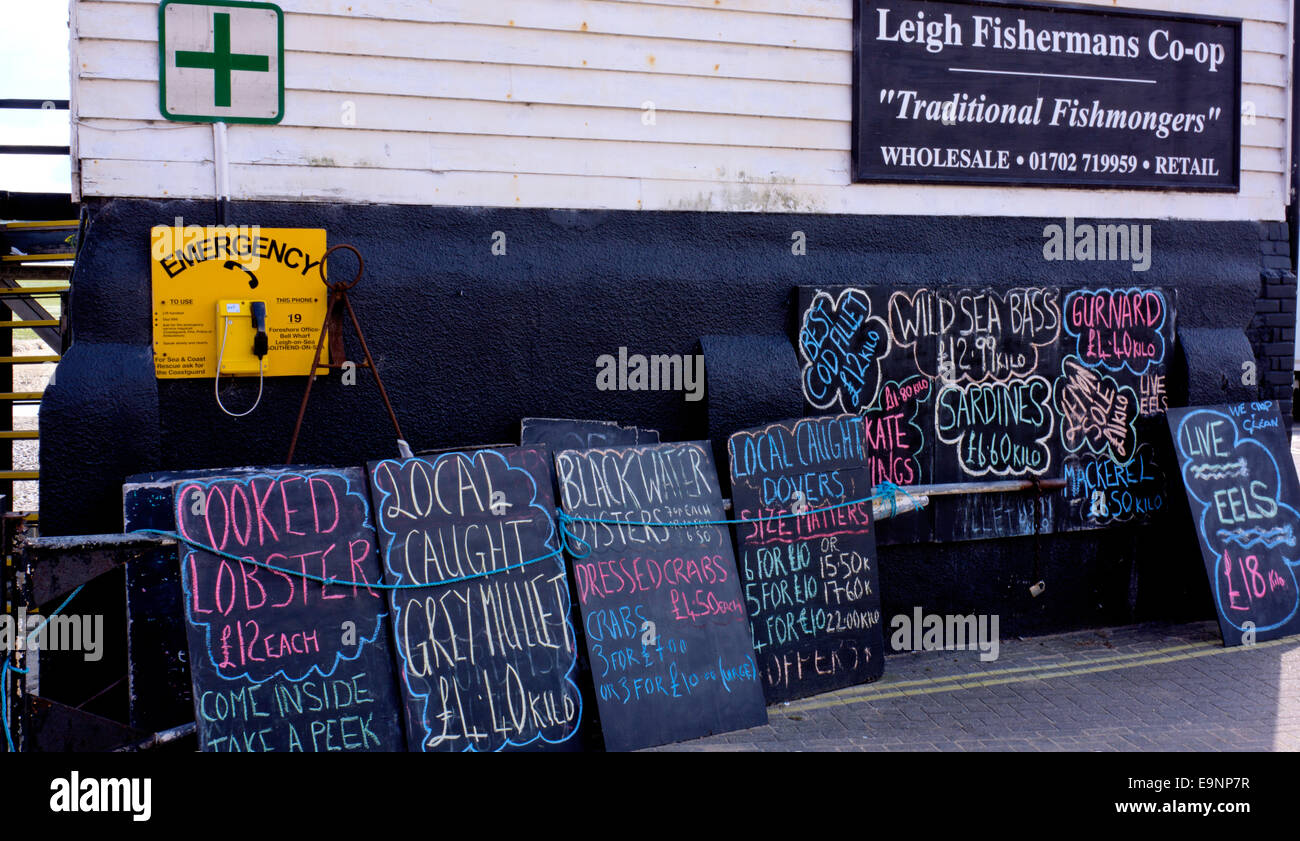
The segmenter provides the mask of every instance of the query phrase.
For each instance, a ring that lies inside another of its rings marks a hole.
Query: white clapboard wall
[[[1239,194],[850,184],[851,0],[279,0],[285,12],[286,117],[278,126],[230,125],[228,133],[231,195],[236,199],[491,206],[832,213],[1075,216],[1282,220],[1287,197],[1290,14],[1288,0],[1089,0],[1097,5],[1244,17],[1243,101],[1254,105],[1254,121],[1243,125]],[[213,133],[210,126],[164,122],[159,114],[157,3],[134,0],[72,0],[74,190],[85,196],[200,198],[214,195]],[[643,122],[646,103],[654,103],[654,125]]]

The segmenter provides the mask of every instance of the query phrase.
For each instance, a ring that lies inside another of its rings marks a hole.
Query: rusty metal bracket
[[[32,602],[36,605],[43,605],[124,564],[140,558],[150,550],[175,544],[174,540],[150,535],[130,534],[101,534],[63,537],[27,537],[18,539],[17,551],[28,574]]]
[[[31,716],[23,750],[27,752],[95,752],[111,750],[124,743],[141,741],[147,734],[116,721],[62,703],[38,696],[32,696]]]
[[[355,331],[365,358],[364,362],[355,366],[368,369],[374,378],[383,402],[397,435],[399,448],[404,456],[410,454],[393,408],[367,345],[363,331],[346,293],[361,279],[366,264],[357,248],[348,244],[339,244],[327,249],[317,267],[322,280],[329,291],[326,314],[291,439],[285,465],[292,464],[302,424],[313,385],[320,367],[332,369],[343,368],[346,354],[343,339],[343,313],[345,309]],[[326,276],[326,265],[330,256],[339,249],[347,249],[355,255],[358,261],[357,272],[351,281],[331,283]],[[330,343],[330,358],[335,361],[326,364],[321,364],[321,354],[328,335]]]

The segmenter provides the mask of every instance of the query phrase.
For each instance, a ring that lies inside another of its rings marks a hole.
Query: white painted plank
[[[1243,19],[1242,34],[1242,43],[1243,51],[1248,50],[1256,52],[1284,55],[1288,52],[1287,30],[1284,23],[1264,22],[1248,19]]]
[[[650,98],[662,108],[718,113],[766,114],[766,110],[755,110],[754,100],[808,99],[813,113],[784,113],[777,116],[837,118],[825,110],[826,98],[836,96],[820,84],[807,89],[774,87],[784,83],[771,81],[752,87],[762,77],[789,77],[793,81],[823,78],[826,83],[844,84],[852,68],[849,52],[838,61],[824,51],[779,51],[804,56],[773,65],[763,62],[729,61],[726,72],[722,68],[723,52],[734,59],[734,52],[713,46],[702,49],[703,62],[677,43],[666,57],[671,73],[658,61],[650,65],[647,53],[624,52],[619,60],[611,57],[622,52],[616,48],[605,52],[603,61],[623,67],[642,66],[643,71],[593,80],[594,65],[580,66],[585,59],[566,50],[574,67],[519,67],[458,62],[430,66],[420,63],[390,64],[394,59],[295,54],[288,63],[289,86],[324,86],[323,77],[339,90],[580,104],[588,104],[577,95],[588,88],[604,95],[604,100],[589,103],[624,108],[633,94],[642,96],[635,104]],[[119,51],[122,78],[156,79],[156,52],[151,43],[130,44],[82,39],[84,72],[91,76],[117,76],[107,55]],[[429,52],[428,42],[404,28],[388,25],[391,37],[385,38],[383,30],[366,30],[373,21],[359,21],[345,27],[339,49],[361,52],[388,49],[389,55],[423,55]],[[1282,57],[1263,53],[1247,53],[1242,66],[1246,84],[1284,88],[1288,69]],[[554,61],[553,53],[537,47],[531,55],[509,50],[494,51],[496,56],[536,61]],[[710,74],[716,64],[716,74],[748,72],[754,79],[734,85],[730,78],[699,82],[700,77],[685,74]],[[744,108],[722,108],[719,104],[734,101],[738,92]],[[448,38],[449,43],[474,43],[474,37]],[[86,6],[120,8],[100,2]],[[457,54],[472,55],[476,51],[470,48]],[[660,74],[666,76],[657,84],[651,80]],[[669,107],[660,102],[667,97],[673,103]]]
[[[1289,65],[1287,57],[1270,53],[1252,52],[1244,52],[1242,63],[1242,83],[1262,84],[1280,86],[1285,86],[1288,77]]]
[[[850,0],[602,0],[602,2],[615,2],[648,7],[663,6],[776,15],[852,20],[852,6]],[[392,0],[374,10],[366,7],[366,14],[395,19],[432,20],[432,4],[427,0]],[[285,11],[342,14],[351,14],[346,9],[357,4],[347,2],[326,4],[316,0],[285,0],[279,4]],[[483,4],[506,8],[515,5],[508,0],[484,0]],[[97,0],[102,2],[126,5],[142,5],[142,0]]]
[[[428,171],[372,170],[338,170],[329,181],[318,178],[319,170],[313,168],[235,165],[231,166],[231,192],[234,199],[309,200],[411,204],[589,208],[618,207],[637,209],[640,185],[637,179],[577,179],[553,176],[522,177],[507,173],[436,173]],[[94,158],[84,161],[89,194],[185,198],[203,198],[212,196],[212,164],[188,163],[167,165],[164,169],[150,168],[147,162],[127,162],[125,167]],[[562,197],[565,204],[554,203]]]
[[[744,78],[846,85],[851,83],[851,58],[847,52],[719,44],[566,33],[539,34],[525,30],[453,25],[442,27],[436,44],[387,24],[361,20],[347,25],[330,43],[302,42],[288,47],[286,58],[287,83],[308,77],[303,65],[351,68],[367,62],[388,62],[401,58],[484,63],[500,65],[601,69],[697,76],[712,79]],[[80,73],[96,78],[157,79],[157,42],[92,39],[83,39],[85,47]],[[410,62],[388,65],[396,72],[437,73],[437,65]],[[320,52],[327,45],[333,52]]]
[[[501,184],[513,184],[517,178],[550,184],[555,195],[540,203],[522,205],[566,207],[593,182],[697,183],[700,191],[712,195],[753,196],[816,197],[818,202],[853,208],[845,212],[886,213],[888,205],[874,206],[864,200],[847,204],[843,196],[874,194],[893,201],[906,192],[928,197],[922,202],[936,205],[925,213],[945,213],[955,195],[963,195],[963,211],[974,215],[1007,215],[1005,206],[995,212],[982,206],[981,193],[991,201],[1004,194],[1020,194],[1029,207],[1041,193],[1055,193],[1058,211],[1062,201],[1084,206],[1103,196],[1124,196],[1124,207],[1145,205],[1144,197],[1165,196],[1162,214],[1185,218],[1178,212],[1171,212],[1171,206],[1184,207],[1197,193],[1163,193],[1098,190],[1085,193],[1047,189],[856,184],[851,186],[794,184],[778,176],[694,182],[624,176],[572,176],[547,173],[334,168],[325,179],[319,167],[232,163],[232,171],[245,173],[239,195],[247,199],[283,199],[279,184],[291,184],[305,195],[346,195],[348,201],[373,202],[424,203],[426,176],[456,184],[480,175],[496,175],[497,192],[484,193],[477,203],[492,206],[511,206],[515,199],[499,190]],[[146,192],[123,192],[116,195],[173,195],[188,182],[199,195],[210,195],[211,162],[168,162],[118,161],[96,158],[83,160],[86,171],[119,179],[134,172],[135,188]],[[1243,172],[1241,194],[1214,194],[1225,206],[1256,198],[1274,199],[1281,205],[1283,178],[1278,174]],[[383,185],[400,183],[400,178],[419,176],[401,196]],[[339,184],[352,183],[351,193],[338,193]],[[685,209],[663,205],[657,209]],[[1037,215],[1026,212],[1009,215]]]
[[[79,112],[79,100],[78,82],[74,72],[72,76],[69,94],[70,172],[70,197],[72,202],[79,203],[81,199],[80,154],[78,135],[78,128],[75,122],[75,117]],[[78,9],[76,1],[72,0],[69,10],[69,49],[70,67],[76,67],[81,44],[76,36],[78,29]]]
[[[465,74],[481,78],[484,86],[510,87],[513,78],[526,71],[500,65],[486,68],[479,64],[435,62],[394,57],[341,56],[290,52],[286,58],[287,87],[292,90],[321,89],[333,92],[378,93],[427,96],[447,96],[449,90],[460,91]],[[79,72],[82,78],[151,81],[157,78],[157,51],[153,43],[87,40],[80,41]],[[728,85],[722,76],[761,79],[782,76],[790,81],[811,81],[821,84],[850,84],[851,63],[847,55],[798,50],[799,60],[791,59],[776,68],[759,62],[729,64],[726,71],[718,70],[704,85]],[[1255,101],[1257,115],[1286,117],[1287,93],[1280,84],[1243,83],[1243,100]],[[572,52],[556,51],[548,56],[528,56],[531,61],[554,60],[557,66],[581,67],[583,61]],[[640,61],[631,58],[613,41],[607,64],[615,69],[629,69]],[[702,75],[721,64],[696,63],[690,67],[689,52],[678,66],[683,75]],[[497,56],[524,58],[520,53],[496,52]],[[652,72],[667,72],[667,67],[658,65]],[[590,69],[609,69],[591,63]],[[466,50],[463,57],[474,51]]]
[[[1243,84],[1241,97],[1243,105],[1248,101],[1254,104],[1256,116],[1267,116],[1282,119],[1286,119],[1289,99],[1284,88],[1252,84]]]
[[[400,20],[409,25],[411,21],[436,20],[533,29],[644,36],[724,43],[839,49],[850,39],[851,21],[785,14],[779,18],[730,8],[668,7],[636,3],[614,4],[598,0],[527,0],[523,2],[485,2],[478,0],[301,0],[300,7],[325,14],[370,16]]]
[[[138,161],[142,158],[141,149],[150,149],[150,160],[172,162],[211,162],[213,158],[213,134],[209,125],[189,124],[148,124],[109,120],[85,121],[77,129],[82,157],[121,161]],[[263,144],[270,139],[263,134]],[[228,138],[233,127],[228,125]]]
[[[282,128],[272,136],[259,127],[233,125],[228,128],[229,155],[233,163],[351,168],[428,169],[439,171],[495,171],[584,176],[630,177],[727,182],[779,177],[801,184],[850,184],[848,151],[780,150],[754,148],[591,141],[337,129]],[[158,151],[157,160],[175,162],[211,160],[212,138],[207,126],[186,126],[149,145]],[[81,142],[86,157],[122,160],[139,158],[140,134],[87,127],[81,129]],[[1244,171],[1272,174],[1284,173],[1284,152],[1280,149],[1244,147],[1241,164]]]
[[[560,68],[513,68],[509,66],[442,62],[435,73],[424,73],[368,84],[363,80],[383,72],[373,64],[342,65],[321,61],[321,78],[312,85],[343,88],[335,95],[340,99],[350,98],[345,79],[361,79],[360,88],[387,84],[402,95],[486,101],[535,103],[641,109],[644,102],[653,102],[656,111],[667,111],[785,117],[800,119],[847,119],[851,110],[851,92],[849,86],[800,84],[771,81],[734,79],[705,84],[692,77]],[[151,86],[157,99],[157,81],[100,81],[100,85]],[[294,79],[307,72],[302,62],[295,62]],[[290,92],[286,92],[286,109],[291,108]]]
[[[323,40],[331,39],[331,17],[350,25],[375,22],[394,28],[420,29],[425,26],[450,23],[473,24],[523,30],[645,37],[744,45],[763,45],[834,50],[851,50],[851,30],[849,17],[824,17],[797,13],[754,12],[718,6],[672,5],[632,2],[611,3],[606,0],[529,0],[517,3],[476,0],[286,0],[286,39],[293,39],[294,31],[316,34]],[[156,7],[151,3],[80,0],[85,25],[84,36],[148,40],[156,37]],[[1285,55],[1287,51],[1285,4],[1267,3],[1257,12],[1243,17],[1243,49]],[[1184,2],[1165,4],[1178,11],[1205,14],[1206,3],[1190,4]],[[1242,17],[1244,12],[1232,3],[1218,3],[1229,17]]]
[[[1237,18],[1247,16],[1252,19],[1285,23],[1287,14],[1286,0],[1250,0],[1249,4],[1244,4],[1239,0],[1072,0],[1077,4],[1113,8],[1181,14],[1193,14]],[[662,5],[736,9],[852,19],[852,0],[608,0],[612,2],[636,3],[646,5]],[[1049,5],[1053,0],[1042,0]]]
[[[851,69],[850,35],[822,50],[786,49],[750,52],[748,47],[708,41],[656,41],[639,32],[636,37],[584,37],[590,33],[552,31],[543,36],[523,28],[405,23],[368,19],[291,15],[285,29],[288,50],[382,56],[439,58],[563,66],[589,67],[710,76],[714,75],[815,81],[822,70],[828,83],[845,82]],[[100,37],[117,41],[134,39],[153,44],[156,38],[156,12],[151,4],[104,2],[79,2],[79,30],[84,41]],[[1243,78],[1247,82],[1284,86],[1289,72],[1285,59],[1285,26],[1259,24],[1244,41]],[[844,56],[837,63],[831,52]]]
[[[1085,194],[1045,190],[951,187],[942,197],[919,190],[906,191],[892,186],[857,185],[850,189],[809,188],[791,191],[776,185],[720,185],[707,192],[688,182],[642,182],[642,206],[655,209],[763,212],[870,213],[934,215],[960,206],[973,215],[1019,217],[1023,216],[1060,218],[1062,207],[1068,207],[1075,217],[1113,218],[1119,205],[1125,218],[1167,218],[1219,220],[1234,219],[1278,220],[1284,217],[1284,208],[1278,196],[1230,199],[1214,194],[1187,194],[1178,197],[1174,212],[1168,195],[1156,193],[1140,194],[1100,191]]]
[[[710,181],[782,179],[801,184],[849,185],[849,156],[842,152],[706,146],[568,140],[353,130],[283,129],[269,137],[261,127],[228,126],[229,158],[233,164],[293,165],[306,167],[454,171],[486,171],[559,175],[651,178]],[[199,129],[167,135],[167,144],[154,144],[159,160],[175,162],[211,160],[211,132]],[[81,133],[86,157],[125,160],[139,158],[139,139],[126,133],[87,129]],[[332,177],[321,171],[321,179]]]
[[[1190,14],[1237,18],[1247,17],[1260,20],[1285,22],[1287,13],[1287,0],[1250,0],[1244,4],[1241,0],[1076,0],[1085,5],[1155,11],[1176,14]]]
[[[714,9],[718,8],[759,13],[831,18],[852,20],[852,0],[608,0],[608,2],[633,3],[643,5],[681,6]]]
[[[295,167],[233,166],[231,191],[239,199],[357,201],[360,195],[373,202],[443,205],[633,209],[895,214],[935,215],[949,213],[954,206],[974,215],[1058,217],[1064,205],[1077,217],[1111,217],[1120,203],[1127,218],[1240,219],[1283,219],[1280,195],[1241,196],[1110,191],[1089,192],[977,187],[946,187],[929,190],[897,185],[855,185],[851,187],[799,187],[777,183],[717,184],[624,178],[580,178],[500,173],[437,173],[409,171],[339,170],[331,181],[320,180],[318,170]],[[136,161],[125,167],[90,158],[83,163],[86,195],[201,198],[211,196],[211,164],[172,164],[161,169]]]
[[[1286,154],[1284,149],[1276,148],[1265,148],[1249,146],[1243,146],[1241,156],[1241,166],[1243,170],[1280,174],[1284,174],[1286,170]]]
[[[81,160],[83,188],[83,196],[162,198],[201,198],[214,196],[214,176],[211,162],[164,163],[160,165],[149,161],[122,161],[88,158]]]
[[[774,148],[849,149],[850,125],[847,121],[810,121],[658,112],[653,127],[643,124],[640,109],[572,108],[567,107],[411,98],[399,99],[358,95],[350,97],[314,92],[304,92],[291,95],[284,125],[327,128],[343,126],[344,114],[351,114],[357,129],[508,135],[522,137],[560,137],[664,143],[751,146],[758,137]],[[110,118],[140,121],[158,120],[156,89],[147,83],[83,81],[78,89],[83,93],[82,119]],[[1242,125],[1243,145],[1279,149],[1287,146],[1283,120],[1258,115],[1253,124]],[[262,127],[260,133],[272,137],[278,128]],[[177,124],[163,123],[165,132]]]
[[[846,120],[810,120],[669,112],[657,112],[655,125],[645,125],[640,108],[624,109],[539,105],[505,102],[328,94],[320,92],[294,92],[288,96],[284,126],[343,127],[345,114],[354,120],[354,128],[418,132],[441,131],[528,137],[559,137],[670,143],[750,146],[759,138],[772,148],[849,149],[851,124]],[[128,83],[88,80],[78,85],[88,95],[80,117],[98,122],[101,117],[139,122],[160,120],[156,88],[148,83]],[[264,126],[262,132],[270,135],[279,129]]]
[[[531,0],[515,3],[486,3],[481,0],[401,0],[347,0],[333,7],[349,16],[294,12],[295,8],[318,10],[338,0],[316,0],[309,6],[284,3],[286,48],[301,49],[295,39],[329,39],[338,29],[376,19],[392,21],[388,29],[418,32],[432,38],[440,23],[463,23],[548,31],[571,31],[710,42],[842,50],[851,46],[851,23],[847,20],[787,15],[774,19],[772,15],[725,10],[607,3],[602,0]],[[82,1],[83,37],[112,37],[120,39],[156,40],[156,6],[152,5]],[[420,19],[393,21],[392,6],[410,8]]]
[[[1279,119],[1266,117],[1257,117],[1253,125],[1243,122],[1241,129],[1241,141],[1244,146],[1251,146],[1283,149],[1287,147],[1287,133],[1284,121]]]
[[[1247,5],[1238,0],[1074,0],[1076,4],[1177,14],[1194,14],[1286,23],[1288,6],[1286,0],[1251,0]],[[852,20],[852,0],[604,0],[642,6],[667,6]],[[418,0],[391,0],[386,5],[392,8],[379,12],[395,19],[405,19],[408,14],[418,21],[428,14],[429,3]],[[338,3],[325,7],[317,0],[285,0],[280,4],[287,12],[320,11],[324,8],[338,8]],[[100,0],[127,5],[142,5],[141,0]],[[495,0],[496,5],[512,5],[506,0]],[[342,4],[343,14],[351,4],[345,0]],[[490,5],[494,0],[484,0],[483,5]],[[1053,0],[1042,0],[1050,5]]]
[[[759,137],[774,148],[849,149],[851,124],[846,119],[820,121],[680,113],[658,111],[654,126],[644,125],[640,109],[587,108],[457,100],[328,94],[319,92],[292,92],[287,99],[284,126],[342,127],[345,113],[352,114],[357,129],[511,135],[525,137],[560,137],[671,143],[749,146]],[[82,80],[77,87],[82,94],[81,117],[146,121],[159,119],[156,87],[153,83]],[[1242,142],[1249,146],[1286,148],[1286,137],[1283,120],[1258,115],[1254,125],[1242,126]],[[264,126],[263,133],[272,133],[278,129]]]
[[[511,89],[484,87],[479,96],[464,102],[539,103],[546,105],[572,105],[598,109],[621,108],[632,122],[630,130],[642,123],[642,97],[655,104],[654,126],[643,125],[645,139],[658,138],[660,126],[670,126],[677,113],[734,114],[756,118],[770,115],[794,121],[804,117],[824,121],[847,122],[851,111],[849,89],[832,86],[812,86],[809,91],[822,94],[811,102],[797,98],[789,87],[775,82],[735,81],[736,99],[724,103],[702,87],[674,77],[643,79],[646,85],[630,96],[626,86],[636,74],[593,73],[593,77],[619,76],[588,88],[548,86],[542,76],[573,74],[581,71],[541,69],[524,81],[508,78],[497,81]],[[405,96],[401,98],[291,90],[286,95],[286,123],[340,125],[347,101],[355,104],[355,117],[358,127],[439,130],[449,123],[473,133],[498,133],[472,124],[469,116],[462,117],[433,103],[444,90],[434,89],[428,97]],[[150,120],[158,118],[156,82],[82,79],[79,84],[85,96],[81,116]],[[1243,140],[1250,145],[1285,147],[1286,138],[1282,120],[1257,112],[1255,126],[1243,126]],[[453,97],[470,85],[465,72],[447,75],[454,77],[445,93]],[[763,97],[764,86],[770,86],[771,98]],[[678,137],[679,142],[691,142],[691,138]],[[439,80],[428,83],[440,89]],[[475,109],[467,104],[467,113]]]

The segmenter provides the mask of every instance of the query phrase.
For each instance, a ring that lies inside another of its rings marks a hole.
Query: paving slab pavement
[[[879,681],[769,708],[769,725],[651,749],[666,751],[1300,751],[1300,636],[1244,647],[1225,648],[1215,621],[1186,624],[1151,623],[1002,641],[997,661],[982,662],[975,651],[906,653],[887,656],[884,677]],[[1292,456],[1300,472],[1300,434],[1292,436]]]
[[[887,656],[884,675],[879,681],[770,707],[766,726],[650,749],[659,751],[1300,751],[1300,635],[1244,647],[1224,648],[1215,622],[1186,624],[1151,623],[1002,641],[997,661],[981,662],[977,650],[903,653]]]

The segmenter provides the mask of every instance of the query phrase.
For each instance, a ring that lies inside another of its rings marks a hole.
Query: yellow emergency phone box
[[[241,300],[222,299],[217,301],[214,358],[218,359],[218,375],[270,375],[271,361],[267,352],[265,302],[245,299]],[[260,348],[261,357],[257,352]]]
[[[264,357],[266,377],[309,376],[326,316],[328,292],[319,273],[321,258],[327,248],[327,231],[322,228],[269,228],[257,226],[159,226],[152,227],[150,249],[154,366],[158,379],[211,378],[218,373],[217,358],[222,346],[225,311],[213,312],[221,300],[265,302],[266,332],[271,353]],[[244,353],[248,348],[245,341],[235,342],[238,321],[231,323],[226,355]],[[328,342],[322,350],[319,371],[325,373],[330,360]],[[259,365],[243,356],[242,361],[256,377]],[[223,363],[223,373],[231,372]]]

